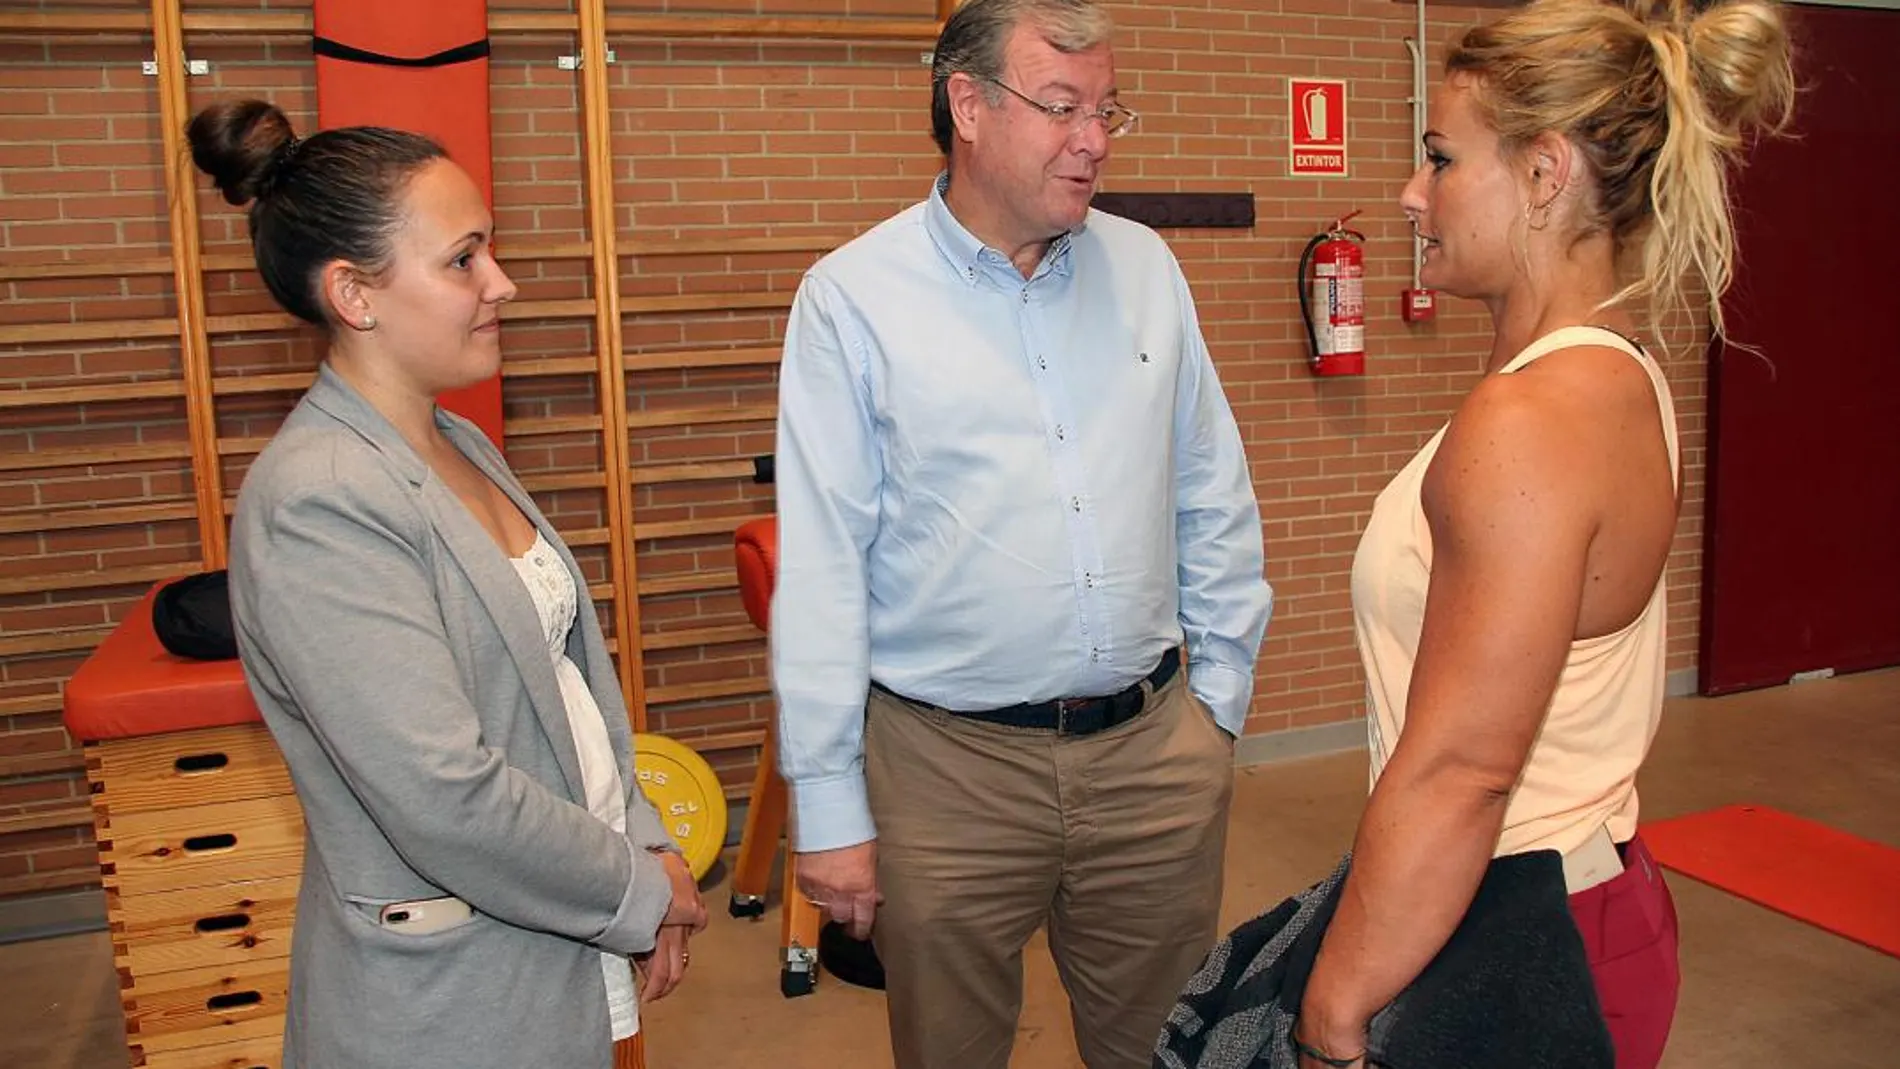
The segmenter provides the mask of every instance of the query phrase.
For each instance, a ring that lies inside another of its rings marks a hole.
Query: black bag
[[[175,656],[209,661],[234,659],[238,656],[228,590],[228,571],[222,569],[188,576],[165,585],[158,591],[153,604],[153,627],[162,645]]]

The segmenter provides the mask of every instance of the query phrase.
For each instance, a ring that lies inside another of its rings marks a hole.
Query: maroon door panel
[[[1795,7],[1800,86],[1794,138],[1760,144],[1734,184],[1740,263],[1724,308],[1731,337],[1760,348],[1761,357],[1732,348],[1711,353],[1709,476],[1702,604],[1700,690],[1710,694],[1781,683],[1795,673],[1829,668],[1842,672],[1900,663],[1900,11]]]

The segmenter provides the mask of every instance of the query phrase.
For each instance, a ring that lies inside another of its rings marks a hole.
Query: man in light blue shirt
[[[1005,1067],[1021,1000],[1021,947],[1044,925],[1074,1008],[1080,1050],[1091,1069],[1146,1066],[1164,1016],[1216,935],[1233,740],[1244,730],[1270,605],[1259,515],[1237,427],[1214,372],[1179,264],[1152,230],[1088,208],[1112,139],[1130,131],[1137,116],[1117,102],[1107,16],[1092,0],[970,0],[947,22],[933,65],[933,129],[950,165],[927,198],[822,260],[805,276],[786,332],[778,426],[779,564],[771,630],[782,770],[791,789],[801,891],[857,936],[873,933],[886,976],[898,1069]]]

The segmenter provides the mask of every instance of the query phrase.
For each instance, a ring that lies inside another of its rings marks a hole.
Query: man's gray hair
[[[967,0],[949,17],[937,43],[932,62],[932,134],[939,148],[948,157],[955,134],[946,85],[951,75],[961,72],[983,82],[1002,78],[1005,48],[1012,32],[1025,21],[1035,26],[1051,46],[1065,53],[1084,52],[1109,42],[1113,27],[1108,11],[1094,0]],[[1000,91],[992,84],[984,84],[985,95],[993,104],[1000,101]]]

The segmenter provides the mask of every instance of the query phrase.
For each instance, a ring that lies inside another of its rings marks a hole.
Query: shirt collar
[[[1000,269],[1021,278],[1004,253],[987,247],[956,218],[947,205],[945,194],[951,177],[946,169],[935,180],[924,213],[926,229],[941,252],[967,284],[975,285],[982,271]],[[1031,280],[1050,273],[1067,277],[1072,271],[1070,251],[1075,237],[1086,228],[1086,220],[1080,226],[1057,237],[1051,244]]]

